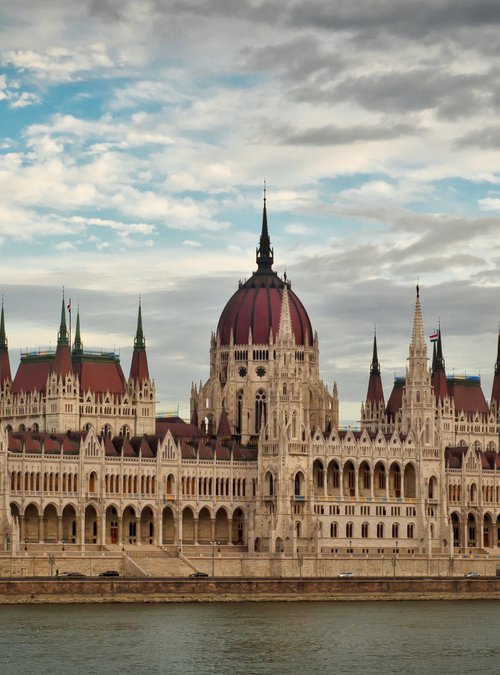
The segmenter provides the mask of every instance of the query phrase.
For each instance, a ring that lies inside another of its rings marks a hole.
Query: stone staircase
[[[193,566],[188,562],[179,557],[170,555],[164,551],[154,548],[149,549],[144,545],[141,550],[127,550],[126,552],[130,559],[133,560],[146,576],[157,577],[187,577],[197,568]]]

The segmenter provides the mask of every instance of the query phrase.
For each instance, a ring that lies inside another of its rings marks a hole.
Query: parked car
[[[190,578],[205,578],[209,576],[207,573],[198,571],[189,575]]]
[[[354,576],[352,571],[344,571],[338,574],[340,575],[337,575],[341,578],[351,578]]]
[[[120,575],[118,571],[116,570],[107,570],[100,572],[98,576],[101,577],[119,577]]]
[[[59,573],[57,578],[84,578],[87,576],[86,575],[80,572],[72,571],[67,571],[69,572],[65,572]]]
[[[470,578],[477,578],[481,576],[479,572],[475,571],[470,571],[465,574],[465,577]]]

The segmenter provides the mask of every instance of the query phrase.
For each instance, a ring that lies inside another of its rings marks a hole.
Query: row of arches
[[[417,495],[416,472],[414,464],[410,462],[405,465],[403,470],[397,462],[393,462],[388,468],[382,461],[377,462],[372,470],[368,462],[363,460],[357,468],[350,459],[341,466],[337,460],[330,461],[326,468],[322,460],[316,459],[313,464],[312,487],[312,495],[316,497],[325,497],[354,498],[365,497],[378,498],[398,498],[415,499]],[[295,496],[307,496],[307,483],[303,472],[299,471],[292,477],[292,491]],[[278,491],[276,476],[272,471],[267,471],[264,478],[266,496],[275,496]],[[438,499],[438,482],[436,476],[432,476],[427,480],[426,495],[429,499]]]
[[[76,493],[78,490],[78,473],[43,472],[13,471],[10,474],[10,488],[11,492],[32,492],[39,493],[43,492],[48,493],[58,492],[69,493]]]
[[[500,486],[484,485],[481,488],[481,497],[483,503],[498,503],[500,500]],[[461,484],[450,484],[448,487],[448,500],[451,502],[461,502],[462,500],[463,492]],[[479,492],[476,483],[472,483],[465,487],[465,496],[467,501],[472,504],[477,504]]]
[[[198,511],[189,506],[185,507],[179,516],[169,505],[158,511],[148,504],[141,509],[129,504],[122,510],[116,505],[110,505],[102,512],[93,504],[88,504],[81,515],[74,504],[67,504],[61,511],[53,504],[49,504],[42,509],[32,502],[23,509],[14,501],[11,505],[11,513],[18,525],[20,544],[37,543],[57,543],[62,545],[79,544],[123,545],[140,544],[162,545],[207,544],[216,540],[219,545],[231,544],[242,545],[246,542],[246,518],[244,510],[238,507],[230,511],[221,505],[214,513],[205,506]]]
[[[219,497],[247,497],[247,479],[243,478],[225,478],[219,477],[215,478],[209,477],[187,477],[183,476],[180,481],[181,485],[181,495],[193,497],[200,496]],[[173,475],[168,476],[166,486],[166,493],[169,495],[174,495],[175,485],[175,479]],[[256,481],[252,480],[253,496],[255,496]]]
[[[500,515],[495,519],[493,515],[487,512],[481,519],[473,512],[463,515],[455,511],[450,515],[450,524],[452,532],[453,544],[454,548],[463,550],[477,548],[495,548],[500,546]]]

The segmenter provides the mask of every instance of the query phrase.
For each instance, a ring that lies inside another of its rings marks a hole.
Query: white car
[[[338,574],[340,575],[337,575],[341,578],[351,578],[354,576],[352,571],[344,571]]]
[[[465,574],[465,577],[470,578],[477,578],[481,576],[479,572],[475,571],[470,571]]]

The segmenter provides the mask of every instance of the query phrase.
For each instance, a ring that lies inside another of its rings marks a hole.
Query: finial
[[[416,291],[416,296],[418,300],[419,297],[419,283],[417,280]]]

